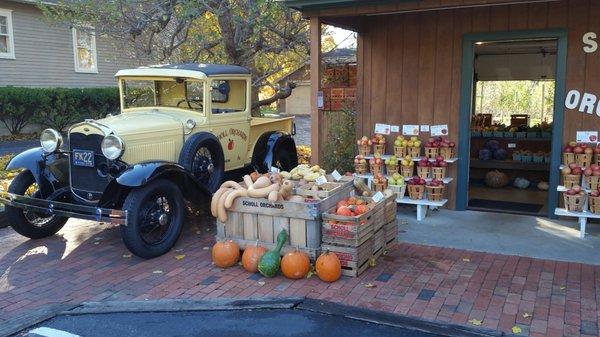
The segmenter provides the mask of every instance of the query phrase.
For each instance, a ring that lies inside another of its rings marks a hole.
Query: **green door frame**
[[[557,40],[556,74],[552,140],[548,202],[548,217],[555,218],[554,211],[558,204],[558,196],[557,187],[559,183],[559,167],[561,160],[561,156],[564,116],[564,104],[566,84],[567,44],[567,29],[553,29],[549,30],[526,30],[483,33],[473,33],[464,35],[463,40],[459,121],[459,153],[456,210],[466,210],[468,205],[469,170],[470,150],[470,127],[474,78],[474,46],[476,41],[493,41],[552,38]]]

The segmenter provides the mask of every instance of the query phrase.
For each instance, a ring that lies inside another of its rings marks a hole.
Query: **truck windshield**
[[[204,82],[193,80],[174,79],[160,80],[122,79],[124,109],[144,107],[173,107],[203,112]]]

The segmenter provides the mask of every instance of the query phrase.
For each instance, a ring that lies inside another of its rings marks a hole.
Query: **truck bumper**
[[[74,218],[104,222],[112,224],[127,225],[127,212],[121,210],[101,208],[76,204],[33,198],[14,194],[3,191],[0,191],[0,203],[9,206],[63,217]]]

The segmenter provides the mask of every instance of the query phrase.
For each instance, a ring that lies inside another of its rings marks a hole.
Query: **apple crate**
[[[407,186],[409,198],[413,200],[420,200],[424,198],[425,190],[425,185],[409,185],[411,184],[407,185]]]
[[[383,228],[385,237],[386,247],[387,248],[391,247],[396,242],[398,234],[398,221],[399,220],[395,219],[394,220],[389,222],[385,224]]]
[[[596,214],[600,214],[600,197],[596,197],[588,196],[588,207],[590,212]]]
[[[600,176],[587,176],[585,177],[586,183],[586,185],[589,190],[598,190],[600,187]]]
[[[442,147],[439,152],[440,152],[439,154],[446,160],[453,158],[454,154],[454,149],[450,147]]]
[[[385,214],[383,206],[383,202],[381,202],[377,204],[375,213],[373,219],[373,233],[381,228],[382,228],[385,223]]]
[[[394,146],[394,155],[398,158],[404,158],[408,153],[408,148],[406,147],[398,146]]]
[[[380,257],[385,249],[386,242],[385,239],[385,232],[383,226],[373,234],[372,245],[372,259],[376,260],[376,259]]]
[[[572,188],[576,186],[581,186],[581,175],[578,175],[569,174],[565,175],[562,175],[563,179],[563,186],[567,188]]]
[[[420,147],[409,147],[409,153],[408,153],[412,158],[416,158],[420,157]]]
[[[288,238],[282,251],[282,255],[297,248],[307,253],[313,261],[320,253],[322,220],[321,214],[336,205],[338,201],[350,196],[350,192],[353,188],[352,182],[348,182],[339,193],[334,194],[327,198],[317,201],[309,201],[302,203],[284,201],[278,202],[271,202],[263,198],[240,197],[235,200],[232,206],[227,212],[228,217],[226,222],[217,221],[217,239],[230,239],[238,243],[242,249],[248,245],[254,245],[258,241],[259,245],[271,249],[275,247],[277,234],[283,229],[287,230]]]
[[[341,192],[343,188],[348,183],[327,182],[317,186],[316,182],[310,182],[306,184],[295,188],[295,194],[302,196],[309,197],[316,199],[323,199],[331,197],[333,194]]]
[[[363,273],[369,266],[369,262],[372,256],[373,244],[373,238],[369,237],[366,241],[357,247],[348,247],[323,243],[322,248],[323,251],[328,251],[335,254],[340,261],[343,275],[352,277],[356,277]]]
[[[425,179],[429,178],[430,171],[430,167],[426,166],[417,166],[417,174],[421,179]]]
[[[373,153],[376,154],[384,155],[385,153],[385,144],[374,144],[373,147]]]
[[[585,194],[583,193],[574,195],[570,195],[566,193],[563,193],[564,199],[565,209],[570,212],[582,212],[583,210],[584,205],[585,201]]]
[[[414,165],[404,166],[406,165],[401,165],[400,168],[400,172],[402,176],[407,177],[412,177],[413,175],[414,169]]]
[[[383,174],[383,165],[381,164],[375,164],[371,162],[369,163],[370,167],[370,172],[374,175],[376,175],[380,173]]]
[[[592,160],[593,154],[582,153],[580,154],[575,154],[575,161],[579,166],[584,167],[590,167]]]
[[[439,148],[435,147],[425,147],[424,149],[424,153],[426,157],[430,159],[434,159],[438,156],[439,152]]]
[[[397,201],[396,203],[397,194],[393,194],[390,196],[385,198],[382,202],[383,202],[384,214],[384,223],[387,223],[396,219],[397,213]],[[402,186],[404,188],[405,186],[406,185]]]
[[[431,178],[435,179],[442,180],[446,177],[446,167],[431,167]]]
[[[378,192],[384,192],[386,188],[387,190],[388,184],[386,179],[384,179],[383,182],[377,182],[379,183],[372,182],[373,190],[373,191]]]
[[[599,165],[600,165],[600,154],[594,154],[594,161],[593,159],[594,163],[595,163]]]
[[[442,184],[442,186],[426,186],[427,195],[427,199],[430,201],[441,201],[443,198],[445,188]]]
[[[568,165],[576,162],[575,155],[574,153],[570,152],[564,152],[563,155],[563,163],[564,165]]]
[[[406,185],[390,185],[392,184],[388,185],[388,188],[394,192],[397,199],[400,199],[404,197],[406,189]]]
[[[399,166],[398,164],[394,165],[390,164],[386,164],[386,169],[387,175],[393,175],[394,173],[398,173]]]
[[[365,174],[367,171],[367,163],[365,162],[363,163],[355,163],[355,172],[359,174]]]
[[[337,215],[335,206],[322,214],[323,221],[322,226],[322,242],[330,244],[358,247],[371,237],[373,233],[375,221],[379,215],[380,208],[375,204],[371,203],[367,212],[357,216],[347,216]]]
[[[358,154],[363,156],[367,156],[370,155],[371,151],[371,146],[367,145],[361,145],[363,144],[359,145],[358,146]]]

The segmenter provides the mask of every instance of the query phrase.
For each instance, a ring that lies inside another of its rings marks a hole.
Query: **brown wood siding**
[[[358,133],[370,136],[376,122],[387,122],[393,124],[449,124],[450,139],[458,139],[462,47],[464,33],[562,28],[568,29],[568,54],[566,88],[600,95],[600,52],[589,54],[583,52],[581,38],[584,33],[590,31],[600,33],[600,1],[588,0],[563,0],[563,1],[497,6],[467,8],[365,17],[359,35],[358,65],[359,69],[359,120]],[[600,130],[600,119],[595,115],[583,114],[576,110],[565,110],[563,136],[565,140],[573,139],[577,130]],[[449,190],[450,208],[454,207],[456,183],[452,183]],[[451,165],[450,174],[456,178],[456,165]],[[436,1],[425,1],[422,6],[435,6]],[[464,5],[468,1],[455,1]],[[563,107],[565,102],[555,102]],[[427,132],[421,138],[429,137]],[[477,4],[483,1],[470,1]]]

